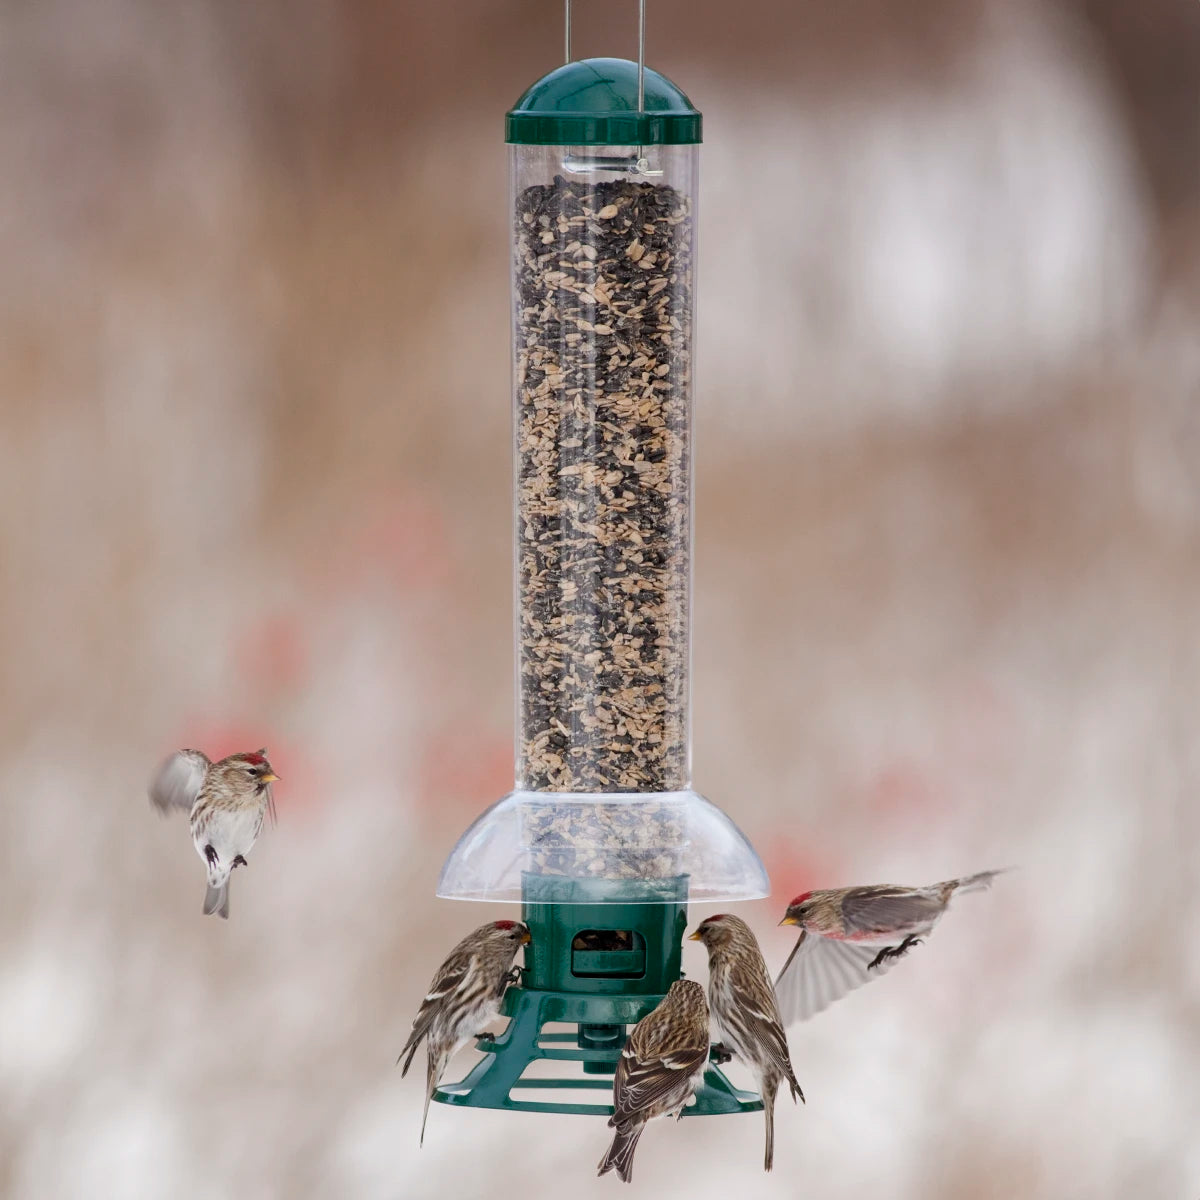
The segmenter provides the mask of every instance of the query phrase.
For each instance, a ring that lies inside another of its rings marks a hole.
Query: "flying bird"
[[[776,994],[785,1026],[809,1018],[851,990],[884,973],[901,957],[929,935],[956,894],[987,889],[999,871],[993,870],[918,888],[883,885],[807,891],[794,898],[779,924],[800,926],[801,935],[775,983]]]
[[[263,750],[233,754],[213,764],[200,750],[183,749],[166,759],[150,783],[149,796],[156,808],[164,815],[176,809],[188,812],[191,832],[197,852],[206,865],[207,883],[203,914],[229,917],[229,879],[234,868],[247,865],[246,857],[256,842],[267,814],[274,823],[275,814],[271,784],[278,780]]]
[[[805,1100],[791,1065],[788,1044],[768,971],[755,936],[744,920],[734,915],[720,914],[706,918],[689,938],[704,943],[709,954],[709,979],[708,998],[711,1017],[722,1040],[722,1048],[741,1059],[755,1073],[764,1104],[765,1128],[764,1171],[773,1167],[774,1109],[779,1084],[786,1080],[794,1100]]]
[[[493,1036],[481,1028],[499,1013],[501,1001],[508,983],[513,981],[513,961],[519,948],[532,940],[527,925],[513,920],[497,920],[472,931],[455,946],[436,973],[414,1019],[411,1033],[396,1062],[404,1059],[402,1077],[406,1075],[421,1041],[428,1038],[426,1094],[419,1145],[423,1140],[431,1100],[441,1076],[453,1054],[472,1039],[493,1040]]]
[[[633,1156],[647,1121],[662,1116],[681,1116],[684,1107],[703,1080],[709,1056],[709,1028],[708,1011],[703,989],[695,981],[679,980],[673,983],[664,999],[634,1027],[618,1060],[614,1081],[614,1112],[607,1123],[617,1131],[598,1169],[599,1176],[615,1169],[622,1181],[631,1182]]]

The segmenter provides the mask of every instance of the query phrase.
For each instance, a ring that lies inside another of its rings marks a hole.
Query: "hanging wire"
[[[638,0],[638,113],[643,114],[645,110],[644,103],[645,19],[646,17],[646,0]],[[564,39],[564,63],[569,64],[572,60],[572,0],[565,0]]]
[[[645,0],[639,0],[638,27],[638,109],[639,115],[644,114],[644,68],[645,46],[645,17],[646,9]]]
[[[640,117],[645,112],[644,99],[644,66],[645,44],[645,0],[639,0],[638,10],[638,112]],[[639,171],[645,174],[649,173],[650,164],[644,155],[644,147],[639,144],[637,163]]]

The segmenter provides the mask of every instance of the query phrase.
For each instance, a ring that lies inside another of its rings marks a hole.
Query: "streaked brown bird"
[[[786,1079],[794,1100],[805,1100],[791,1065],[787,1040],[767,967],[755,936],[745,921],[735,915],[719,914],[706,918],[689,939],[703,942],[709,953],[709,979],[708,998],[711,1018],[722,1041],[722,1049],[740,1058],[756,1075],[764,1106],[765,1128],[764,1171],[773,1167],[774,1109],[779,1084]]]
[[[774,987],[785,1026],[812,1016],[853,989],[883,973],[931,932],[956,894],[986,889],[1001,871],[992,870],[919,888],[882,885],[808,891],[793,899],[780,923],[799,926],[803,930]]]
[[[420,1042],[428,1038],[426,1094],[419,1144],[423,1144],[430,1103],[441,1076],[453,1054],[470,1040],[493,1040],[494,1036],[482,1029],[497,1014],[508,983],[513,981],[513,962],[518,949],[530,941],[530,932],[524,923],[500,919],[475,929],[456,945],[436,973],[414,1019],[411,1033],[396,1062],[404,1059],[402,1076],[406,1076]]]
[[[180,749],[163,763],[150,783],[150,801],[165,815],[175,809],[187,811],[195,849],[206,865],[207,883],[203,914],[229,917],[229,878],[234,868],[247,865],[246,858],[256,841],[268,813],[274,823],[275,814],[271,784],[279,779],[262,750],[233,754],[213,764],[200,750]]]
[[[664,999],[634,1027],[618,1060],[614,1081],[614,1112],[607,1123],[616,1129],[611,1145],[599,1165],[599,1176],[615,1169],[622,1181],[631,1182],[634,1152],[647,1122],[661,1116],[681,1116],[684,1107],[703,1080],[709,1056],[709,1014],[702,987],[692,980],[674,981]]]

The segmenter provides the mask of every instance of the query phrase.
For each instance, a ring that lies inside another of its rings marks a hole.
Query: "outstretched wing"
[[[150,800],[160,812],[165,814],[176,808],[190,813],[211,763],[206,755],[195,749],[183,749],[169,757],[160,767],[151,781],[149,788]]]
[[[808,1019],[852,990],[885,973],[897,960],[885,959],[878,967],[867,969],[881,948],[822,937],[803,931],[776,981],[775,991],[784,1027]]]

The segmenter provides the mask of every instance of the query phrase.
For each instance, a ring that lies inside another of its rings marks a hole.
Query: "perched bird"
[[[785,1024],[809,1018],[851,990],[882,973],[933,930],[955,893],[985,890],[1000,871],[992,870],[919,888],[879,885],[802,892],[790,903],[780,924],[800,926],[802,932],[775,984],[778,1002]]]
[[[794,1075],[785,1034],[770,977],[755,935],[742,918],[720,913],[704,920],[689,939],[703,942],[709,954],[709,979],[708,998],[711,1017],[722,1040],[720,1049],[740,1058],[756,1075],[764,1106],[765,1126],[764,1170],[771,1171],[773,1163],[774,1107],[780,1081],[787,1081],[794,1101],[805,1099]]]
[[[622,1181],[631,1181],[633,1155],[647,1121],[665,1115],[681,1116],[684,1105],[703,1081],[709,1055],[709,1032],[708,1011],[702,987],[694,981],[680,980],[673,983],[664,999],[634,1027],[618,1060],[614,1082],[614,1112],[607,1123],[616,1130],[612,1143],[598,1167],[599,1176],[615,1168]]]
[[[164,761],[149,786],[150,801],[164,814],[178,808],[189,812],[192,836],[197,852],[206,864],[207,884],[203,914],[229,917],[229,879],[233,868],[247,865],[246,857],[259,835],[266,815],[274,822],[275,814],[271,784],[278,780],[263,750],[233,754],[213,764],[204,753],[193,749],[182,749]]]
[[[422,1146],[430,1102],[444,1069],[455,1052],[471,1039],[495,1040],[481,1028],[498,1013],[507,984],[514,981],[513,961],[519,947],[530,942],[530,931],[524,923],[500,919],[477,928],[456,945],[436,973],[413,1022],[411,1033],[396,1062],[405,1059],[401,1077],[406,1075],[421,1041],[427,1038],[427,1088],[420,1139]]]

